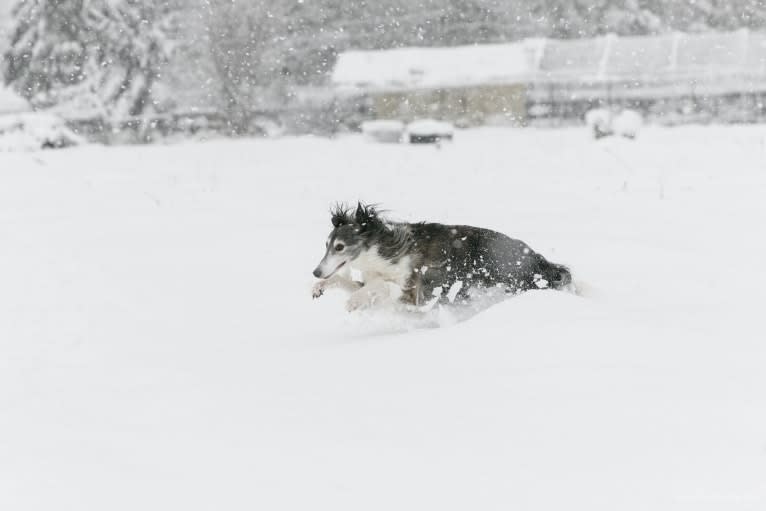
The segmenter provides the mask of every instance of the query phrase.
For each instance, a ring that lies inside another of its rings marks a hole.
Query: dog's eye
[[[343,250],[345,248],[343,244],[336,244],[335,247],[334,247],[337,252],[339,252]]]

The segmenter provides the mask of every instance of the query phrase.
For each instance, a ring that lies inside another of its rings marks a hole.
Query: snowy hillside
[[[585,129],[539,131],[502,129],[461,131],[443,148],[370,144],[359,135],[336,139],[296,138],[141,147],[86,147],[50,152],[0,154],[0,508],[17,511],[307,510],[762,510],[766,504],[766,339],[762,313],[765,301],[766,131],[762,127],[648,129],[636,140],[591,141]],[[323,255],[332,201],[358,199],[383,203],[397,218],[483,225],[522,239],[552,260],[570,265],[577,279],[588,283],[588,297],[541,290],[514,298],[457,324],[447,311],[430,322],[388,314],[346,314],[341,293],[311,301],[312,270]]]

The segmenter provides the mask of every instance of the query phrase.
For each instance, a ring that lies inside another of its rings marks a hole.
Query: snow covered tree
[[[48,104],[54,101],[49,97],[57,89],[73,86],[83,81],[88,59],[88,45],[92,43],[92,35],[84,22],[82,15],[84,0],[53,1],[39,0],[21,0],[14,9],[12,14],[18,22],[12,35],[11,46],[4,55],[4,72],[6,83],[14,85],[17,91],[29,99],[36,99],[38,103]]]
[[[264,51],[264,45],[258,43],[269,38],[263,30],[259,30],[257,20],[272,19],[268,12],[261,11],[254,17],[245,9],[245,5],[231,0],[211,0],[208,23],[210,51],[220,87],[221,106],[228,126],[228,131],[233,134],[246,133],[249,112],[256,107],[256,103],[259,99],[257,94],[253,94],[256,88],[258,59]]]
[[[209,28],[210,12],[210,0],[176,0],[177,4],[173,11],[176,22],[172,31],[173,49],[166,65],[162,66],[162,76],[155,88],[154,98],[162,101],[161,107],[166,110],[209,112],[221,108],[223,103],[221,96],[220,77],[210,50],[213,31]]]
[[[223,109],[231,134],[247,133],[250,115],[255,111],[271,110],[282,107],[287,100],[287,84],[296,82],[295,75],[299,68],[291,59],[294,55],[303,55],[299,50],[306,46],[315,47],[314,42],[303,38],[308,33],[301,15],[303,4],[276,0],[255,0],[246,3],[229,0],[211,0],[209,16],[210,53],[218,75]]]
[[[642,4],[637,0],[625,0],[621,2],[609,2],[599,14],[598,22],[603,33],[615,33],[621,35],[642,35],[660,32],[666,29],[667,25],[663,23],[659,16],[652,9],[650,5]]]
[[[711,30],[732,30],[742,28],[762,29],[766,27],[766,2],[762,0],[714,0],[698,1],[688,0],[676,2],[661,2],[657,0],[652,0],[653,8],[670,27],[680,30],[701,32]]]
[[[537,34],[563,38],[576,38],[611,33],[622,35],[639,35],[676,30],[698,32],[714,30],[733,30],[741,28],[766,29],[766,1],[762,0],[595,0],[526,0],[529,8],[534,14]]]
[[[166,2],[156,2],[152,0],[130,0],[114,1],[102,0],[91,4],[92,9],[89,13],[89,24],[97,35],[99,44],[94,48],[91,57],[102,71],[97,87],[103,100],[117,116],[138,116],[154,105],[154,86],[160,78],[163,68],[171,54],[174,45],[169,36],[175,29],[174,9]]]
[[[37,107],[51,107],[100,110],[104,114],[115,117],[143,114],[153,103],[153,88],[172,49],[171,39],[173,7],[167,2],[154,2],[150,0],[20,0],[13,12],[16,23],[9,48],[4,56],[4,74],[6,83],[14,87]]]

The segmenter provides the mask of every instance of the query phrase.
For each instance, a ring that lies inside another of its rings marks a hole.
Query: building
[[[349,52],[340,55],[333,77],[333,84],[340,97],[353,97],[363,112],[372,117],[404,119],[426,116],[475,124],[498,122],[521,124],[557,124],[582,120],[586,111],[597,106],[629,107],[639,110],[654,121],[668,123],[715,120],[739,122],[766,121],[766,34],[741,30],[736,32],[694,34],[674,33],[654,36],[620,37],[613,35],[577,40],[527,40],[510,44],[448,48],[414,48],[368,52]]]
[[[350,51],[340,55],[332,76],[334,87],[342,98],[352,98],[359,105],[360,113],[377,118],[392,118],[406,120],[425,117],[431,117],[469,124],[480,124],[497,122],[519,124],[526,121],[528,81],[536,66],[540,42],[531,40],[520,43],[497,45],[467,46],[448,48],[408,48],[378,51]]]
[[[599,104],[635,108],[657,121],[671,123],[689,121],[714,120],[749,122],[765,119],[764,96],[766,92],[766,35],[742,30],[727,33],[684,34],[680,33],[646,37],[617,37],[612,35],[577,41],[547,41],[536,74],[529,80],[528,101],[534,117],[558,121],[581,117],[587,109]]]

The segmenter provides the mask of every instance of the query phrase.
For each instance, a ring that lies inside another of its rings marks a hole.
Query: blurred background
[[[634,111],[651,122],[670,124],[693,122],[756,122],[766,117],[766,32],[766,5],[758,0],[418,0],[164,0],[0,0],[0,47],[4,88],[0,90],[0,115],[25,111],[45,112],[47,117],[26,123],[53,130],[59,121],[79,137],[106,143],[137,143],[169,138],[313,133],[325,135],[358,130],[364,121],[388,118],[406,122],[419,118],[433,118],[465,126],[500,124],[542,126],[581,123],[593,108]]]

